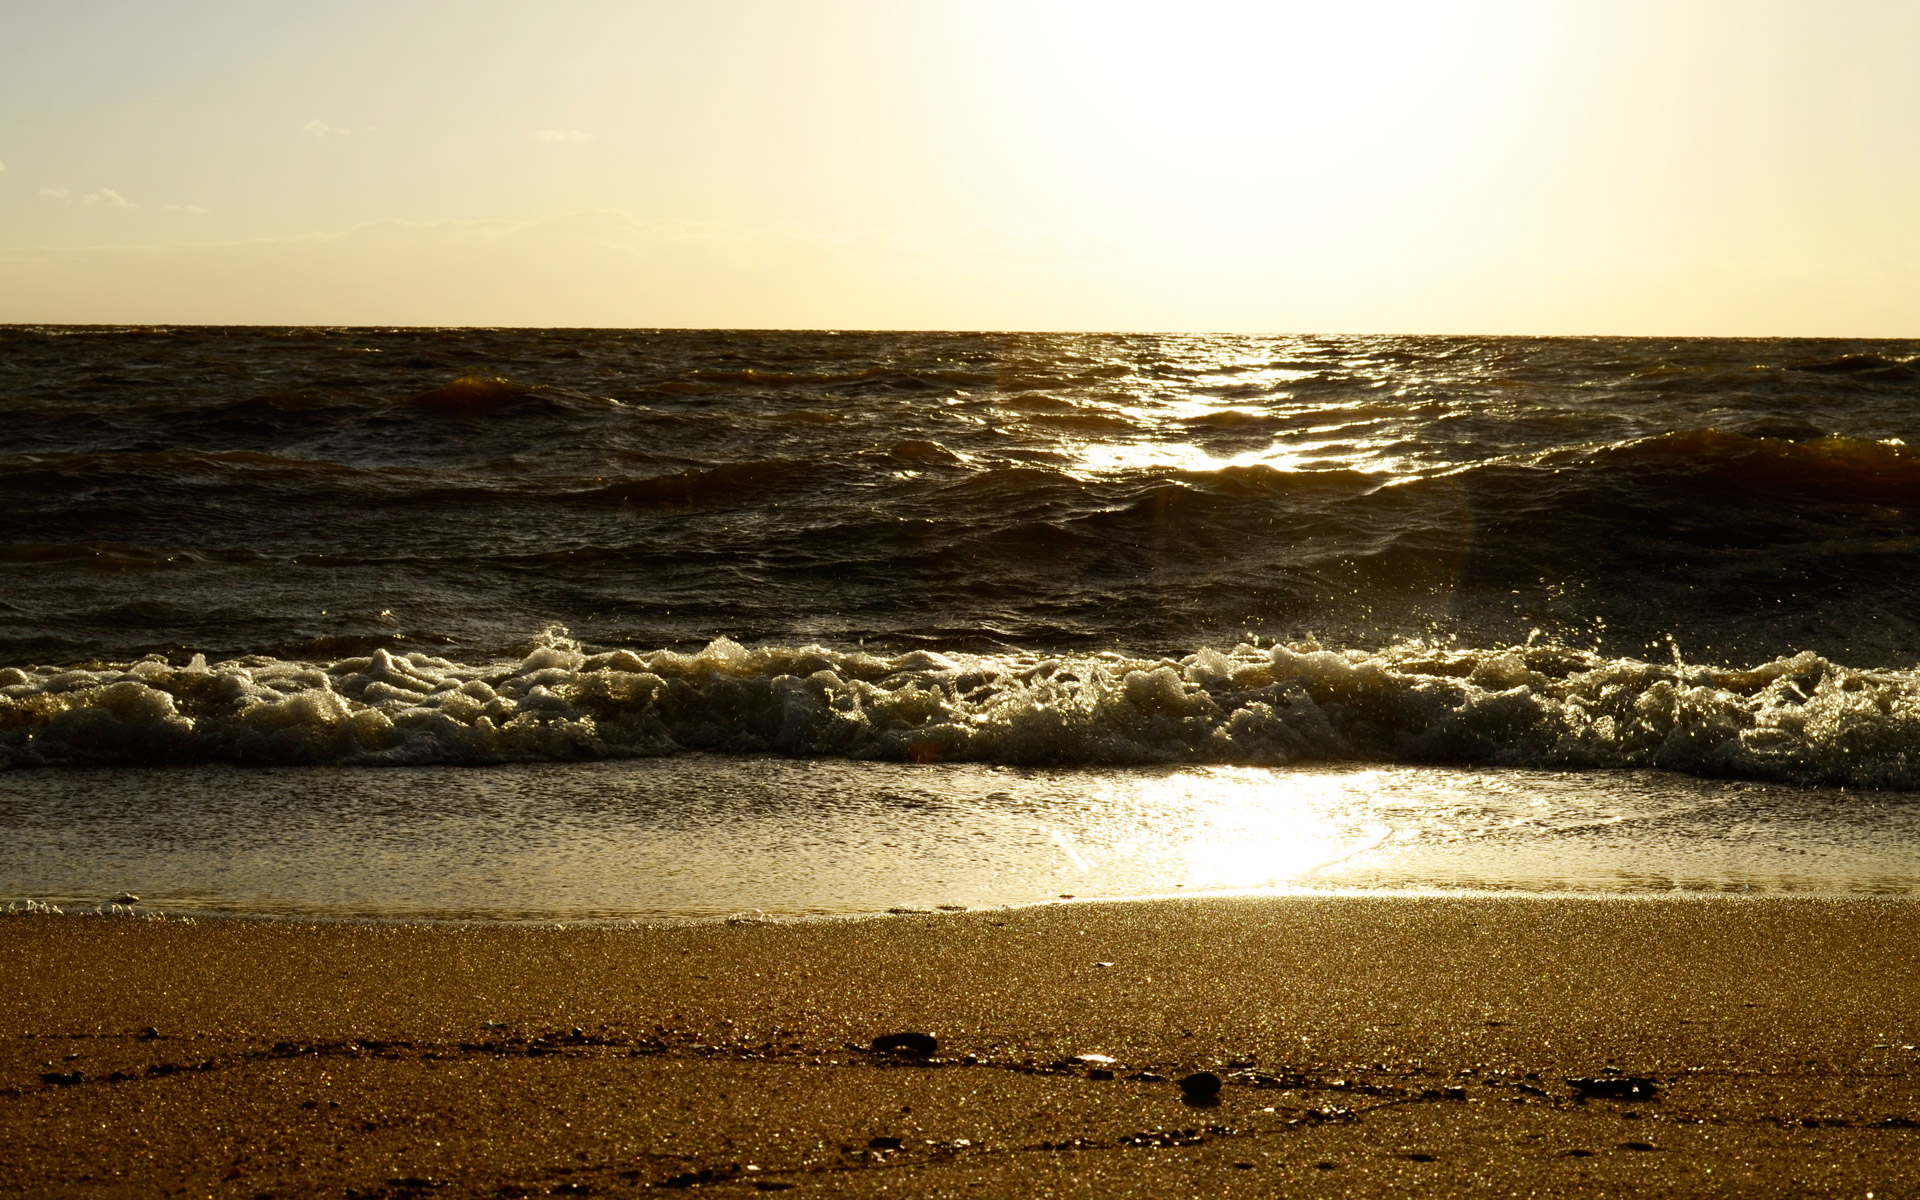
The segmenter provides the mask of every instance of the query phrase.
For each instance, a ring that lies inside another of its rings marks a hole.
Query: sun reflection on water
[[[1277,441],[1259,449],[1224,456],[1189,442],[1150,441],[1069,443],[1059,448],[1074,458],[1070,471],[1083,478],[1147,471],[1215,472],[1223,469],[1263,466],[1282,472],[1347,470],[1399,479],[1416,473],[1416,464],[1388,450],[1398,445],[1398,439],[1335,438],[1283,443]]]
[[[1257,768],[1220,767],[1160,777],[1114,782],[1091,799],[1103,815],[1081,827],[1074,838],[1055,828],[1047,831],[1063,853],[1062,874],[1097,877],[1106,872],[1151,866],[1191,889],[1239,889],[1284,885],[1306,881],[1318,870],[1383,845],[1394,831],[1377,820],[1377,809],[1366,800],[1378,790],[1377,772],[1353,772],[1336,775],[1280,774]]]

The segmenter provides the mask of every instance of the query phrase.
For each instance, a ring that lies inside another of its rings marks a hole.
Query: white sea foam
[[[547,636],[519,661],[471,664],[389,651],[323,664],[254,657],[178,666],[157,658],[99,669],[0,669],[0,767],[188,762],[405,764],[480,763],[663,755],[689,750],[923,761],[969,760],[1019,764],[1410,762],[1566,769],[1652,766],[1693,774],[1901,789],[1920,787],[1920,673],[1850,669],[1807,652],[1741,670],[1608,657],[1555,645],[1462,649],[1411,642],[1376,650],[1247,644],[1155,660],[1112,654],[1035,656],[916,653],[888,656],[804,646],[745,647],[721,638],[696,653],[620,650],[589,655],[563,636]]]

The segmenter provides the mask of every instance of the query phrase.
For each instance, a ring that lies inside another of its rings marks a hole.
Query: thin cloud
[[[138,206],[122,195],[111,189],[103,188],[98,192],[85,194],[80,202],[85,206],[91,207],[134,208]]]
[[[536,142],[551,144],[579,144],[593,141],[595,135],[589,132],[577,130],[546,129],[535,132],[532,136]]]
[[[347,136],[350,131],[344,127],[336,127],[316,118],[311,120],[302,127],[302,132],[310,137],[321,138],[332,136]]]
[[[163,211],[196,214],[205,214],[211,212],[207,208],[193,204],[176,204],[171,203],[163,205]]]
[[[44,199],[54,202],[66,203],[71,201],[71,192],[64,188],[55,188],[43,187],[38,189],[38,194]]]

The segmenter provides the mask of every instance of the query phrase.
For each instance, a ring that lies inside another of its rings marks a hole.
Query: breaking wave
[[[417,765],[660,756],[681,751],[1040,765],[1366,761],[1563,769],[1654,767],[1695,775],[1890,789],[1920,787],[1920,674],[1848,668],[1807,652],[1742,669],[1612,658],[1555,644],[1469,649],[1406,641],[1380,650],[1326,649],[1311,642],[1201,649],[1182,658],[911,653],[889,656],[805,646],[746,647],[722,638],[691,654],[672,650],[588,652],[553,632],[517,660],[478,664],[384,650],[325,664],[257,657],[174,665],[156,656],[125,665],[0,670],[0,768],[185,763]]]

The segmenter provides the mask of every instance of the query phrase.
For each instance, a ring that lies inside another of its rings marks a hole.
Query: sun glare
[[[1030,154],[1066,168],[1080,186],[1069,188],[1080,216],[1105,231],[1154,229],[1168,249],[1219,235],[1245,240],[1244,226],[1208,222],[1210,216],[1258,214],[1316,222],[1315,238],[1340,240],[1344,227],[1365,221],[1384,202],[1399,206],[1411,187],[1441,201],[1458,173],[1470,173],[1487,148],[1489,111],[1514,64],[1522,23],[1489,4],[1466,8],[1405,2],[1346,5],[1223,3],[1176,7],[1136,0],[1000,10],[997,31],[1009,102],[1022,114]],[[1299,249],[1301,230],[1275,229],[1284,244]]]
[[[21,320],[1292,332],[1905,333],[1914,309],[1915,72],[1920,16],[1891,0],[1760,6],[1731,0],[1491,0],[1311,2],[1084,0],[604,5],[592,24],[523,22],[512,4],[474,0],[451,26],[433,5],[345,8],[323,34],[278,9],[236,24],[216,5],[147,6],[99,31],[55,5],[32,20],[71,35],[0,69],[0,97],[21,119],[0,125],[0,210],[7,214],[0,318]],[[97,77],[98,104],[45,101]]]

